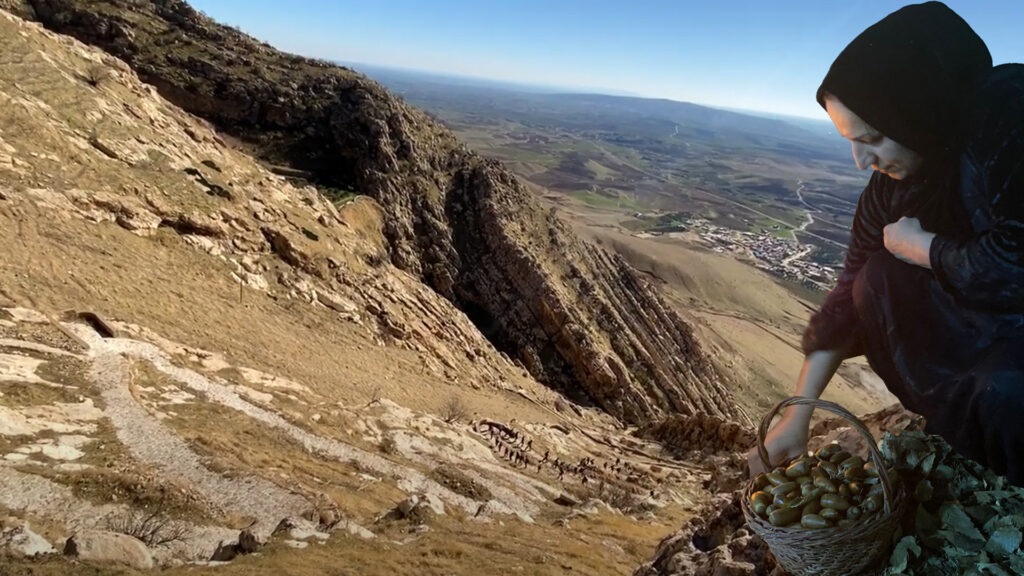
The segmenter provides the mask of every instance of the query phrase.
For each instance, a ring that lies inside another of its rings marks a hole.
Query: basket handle
[[[785,407],[797,405],[809,405],[815,408],[821,408],[831,412],[845,419],[867,439],[870,457],[874,464],[882,482],[884,501],[884,513],[890,514],[894,496],[893,489],[883,458],[877,447],[877,443],[871,433],[857,417],[841,406],[835,403],[818,399],[797,396],[793,396],[783,400],[774,407],[762,420],[757,433],[757,446],[759,455],[767,470],[772,470],[772,465],[764,441],[765,437],[773,419],[777,413]]]

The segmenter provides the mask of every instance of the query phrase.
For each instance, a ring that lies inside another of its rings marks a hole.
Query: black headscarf
[[[861,33],[837,57],[817,92],[817,100],[824,108],[826,92],[832,94],[867,123],[886,136],[922,155],[927,165],[934,166],[954,160],[958,154],[973,91],[977,85],[991,70],[992,60],[986,45],[963,19],[941,2],[933,1],[903,7],[887,16]]]

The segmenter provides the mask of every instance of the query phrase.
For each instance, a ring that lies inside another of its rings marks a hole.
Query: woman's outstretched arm
[[[813,407],[809,406],[789,406],[780,419],[766,436],[765,445],[773,465],[803,454],[807,447],[809,428]],[[812,398],[819,398],[843,360],[848,356],[848,350],[821,350],[813,352],[807,356],[798,379],[794,395]],[[756,447],[748,453],[748,465],[752,475],[765,471]]]

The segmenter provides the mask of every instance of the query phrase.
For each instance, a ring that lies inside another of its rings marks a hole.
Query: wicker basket
[[[828,410],[848,420],[868,441],[870,456],[878,472],[883,488],[884,507],[879,513],[848,525],[812,530],[802,528],[798,525],[794,527],[776,527],[757,515],[751,508],[750,500],[753,490],[753,481],[744,492],[742,509],[750,529],[765,541],[781,567],[793,576],[842,576],[876,574],[881,572],[880,562],[886,558],[892,544],[891,539],[900,522],[905,503],[904,491],[898,486],[894,488],[887,473],[884,459],[877,449],[877,443],[865,426],[852,414],[837,404],[812,398],[790,397],[780,403],[763,418],[757,434],[757,445],[760,456],[767,470],[773,469],[763,441],[773,418],[783,408],[794,405],[807,405]]]

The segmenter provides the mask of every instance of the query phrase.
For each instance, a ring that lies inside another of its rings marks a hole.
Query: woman
[[[837,284],[808,325],[802,341],[806,358],[795,394],[818,398],[843,359],[862,354],[905,407],[926,417],[928,431],[942,436],[959,452],[1008,477],[1013,484],[1024,485],[1024,65],[993,66],[985,44],[964,21],[941,2],[905,6],[864,31],[837,56],[816,95],[842,136],[850,140],[857,167],[875,169],[859,200],[843,270]],[[774,463],[806,451],[811,409],[792,406],[767,436],[766,445]],[[748,459],[753,473],[762,469],[754,450]]]

